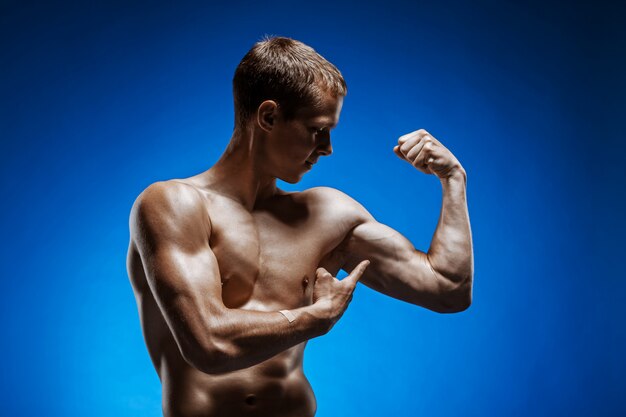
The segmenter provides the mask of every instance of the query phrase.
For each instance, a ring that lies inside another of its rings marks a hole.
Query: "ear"
[[[259,106],[257,110],[257,124],[264,130],[269,132],[273,129],[277,115],[278,111],[278,105],[275,101],[271,100],[267,100],[262,102]]]

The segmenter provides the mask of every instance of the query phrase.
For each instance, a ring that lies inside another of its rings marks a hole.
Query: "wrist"
[[[442,182],[446,181],[447,182],[461,182],[466,183],[467,179],[467,174],[463,167],[459,164],[460,165],[456,165],[439,178]]]
[[[314,303],[314,304],[307,306],[303,308],[303,314],[307,316],[310,320],[312,329],[314,330],[316,336],[325,335],[332,327],[332,321],[327,312],[327,310],[322,308],[318,305],[320,303]]]

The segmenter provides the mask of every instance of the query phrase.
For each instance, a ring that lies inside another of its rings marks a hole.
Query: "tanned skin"
[[[286,192],[276,188],[276,178],[295,184],[321,157],[331,155],[330,130],[337,125],[344,98],[327,95],[320,106],[300,109],[294,119],[286,120],[275,101],[264,101],[244,129],[236,130],[225,153],[213,167],[193,177],[153,183],[135,200],[130,217],[130,240],[127,265],[148,350],[162,384],[163,412],[166,417],[253,416],[307,417],[316,414],[316,400],[303,370],[303,353],[307,340],[327,333],[346,310],[358,281],[384,294],[441,313],[459,312],[469,307],[472,295],[473,267],[472,239],[466,200],[466,173],[456,157],[424,129],[402,136],[392,151],[420,171],[438,176],[442,184],[443,202],[439,221],[427,254],[418,250],[401,234],[375,220],[360,204],[336,189],[321,187],[298,192]],[[334,277],[341,268],[351,273],[341,281]],[[290,310],[296,319],[291,323],[279,310]]]

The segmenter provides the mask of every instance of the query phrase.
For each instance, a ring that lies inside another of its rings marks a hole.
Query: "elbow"
[[[448,306],[448,309],[443,313],[459,313],[469,309],[472,303],[472,299],[471,294],[468,295],[456,301],[452,304]]]
[[[233,360],[236,356],[233,352],[233,348],[230,343],[224,343],[212,340],[202,344],[198,344],[195,349],[189,349],[181,350],[182,357],[189,365],[204,373],[214,375],[223,374],[234,371]]]
[[[472,303],[472,278],[466,278],[459,283],[455,283],[451,285],[440,295],[439,302],[435,311],[439,313],[449,314],[462,312],[468,309]]]

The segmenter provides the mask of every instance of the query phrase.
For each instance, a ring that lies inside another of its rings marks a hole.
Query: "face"
[[[298,111],[293,119],[286,120],[282,117],[279,107],[275,114],[272,127],[268,134],[264,159],[268,161],[272,171],[273,176],[289,183],[297,183],[307,171],[311,170],[320,157],[332,154],[331,137],[331,131],[338,123],[344,97],[334,97],[329,94],[324,97],[320,106],[303,108]]]

